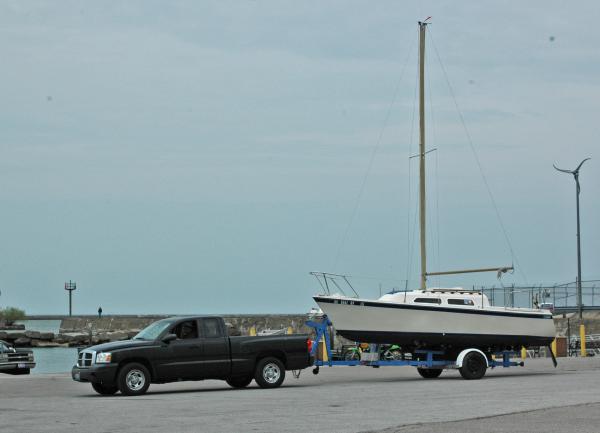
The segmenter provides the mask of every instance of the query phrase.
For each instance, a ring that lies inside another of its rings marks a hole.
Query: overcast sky
[[[94,313],[100,304],[106,313],[219,313],[304,312],[314,306],[311,296],[320,290],[308,271],[327,271],[374,278],[355,280],[362,296],[373,297],[382,289],[418,285],[418,240],[414,241],[417,161],[408,162],[417,147],[415,105],[417,21],[432,15],[427,56],[427,147],[439,149],[428,155],[429,270],[519,264],[517,273],[504,277],[504,284],[573,281],[576,275],[575,190],[573,178],[553,171],[552,164],[573,169],[584,157],[593,157],[581,170],[583,279],[600,279],[600,56],[599,3],[594,1],[464,2],[333,1],[49,2],[0,0],[0,306],[18,306],[33,314],[67,312],[66,280],[76,280],[75,313]],[[503,235],[445,79],[435,48],[439,53],[516,255],[514,259]],[[499,284],[492,273],[431,281],[442,285]]]

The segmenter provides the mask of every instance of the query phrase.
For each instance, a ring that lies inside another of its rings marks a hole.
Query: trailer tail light
[[[313,342],[310,338],[308,339],[307,340],[307,349],[310,354],[312,351],[313,346]]]

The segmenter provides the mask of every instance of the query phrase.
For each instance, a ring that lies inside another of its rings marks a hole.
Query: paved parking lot
[[[246,390],[231,390],[224,382],[214,381],[152,385],[147,395],[140,397],[102,397],[95,394],[89,385],[73,382],[68,375],[0,376],[0,432],[199,432],[284,432],[317,431],[348,432],[375,431],[395,432],[416,431],[488,431],[492,432],[517,431],[598,431],[600,402],[600,358],[584,359],[559,359],[559,368],[554,369],[548,359],[529,360],[524,368],[495,369],[478,381],[464,381],[456,371],[444,372],[439,379],[424,380],[410,367],[389,367],[376,369],[363,367],[322,368],[316,377],[307,369],[297,381],[289,374],[282,388],[271,390],[258,389],[254,384]]]

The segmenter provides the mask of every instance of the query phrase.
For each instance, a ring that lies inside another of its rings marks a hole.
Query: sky
[[[62,314],[68,311],[64,281],[75,280],[74,314],[93,314],[101,305],[105,314],[200,313],[299,313],[316,306],[310,297],[321,291],[310,270],[350,274],[362,297],[377,297],[380,290],[418,286],[419,266],[415,219],[417,184],[417,125],[415,115],[418,20],[432,16],[427,35],[426,118],[427,156],[428,226],[428,270],[516,265],[516,273],[503,277],[502,284],[536,284],[574,281],[576,274],[575,184],[572,177],[556,172],[551,164],[570,169],[589,156],[580,174],[583,280],[600,279],[600,103],[600,3],[592,1],[466,2],[436,1],[156,1],[0,1],[0,306],[18,306],[30,314]],[[432,278],[430,285],[500,285],[494,273]],[[504,237],[494,203],[506,232]]]

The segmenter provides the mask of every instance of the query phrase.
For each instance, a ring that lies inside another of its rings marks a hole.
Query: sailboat
[[[398,344],[405,350],[440,348],[449,351],[458,351],[467,347],[480,348],[488,353],[532,346],[548,346],[556,336],[551,311],[538,309],[492,306],[483,291],[473,291],[460,288],[427,288],[427,278],[431,276],[494,271],[500,275],[514,268],[509,266],[439,272],[428,272],[426,250],[425,119],[425,90],[424,86],[425,70],[425,41],[427,22],[419,22],[419,164],[420,266],[420,289],[386,294],[377,299],[365,299],[337,293],[330,294],[331,282],[339,288],[336,278],[340,278],[349,285],[349,281],[344,276],[322,273],[311,273],[319,278],[326,293],[312,297],[320,308],[329,318],[340,335],[353,341],[384,344]]]

